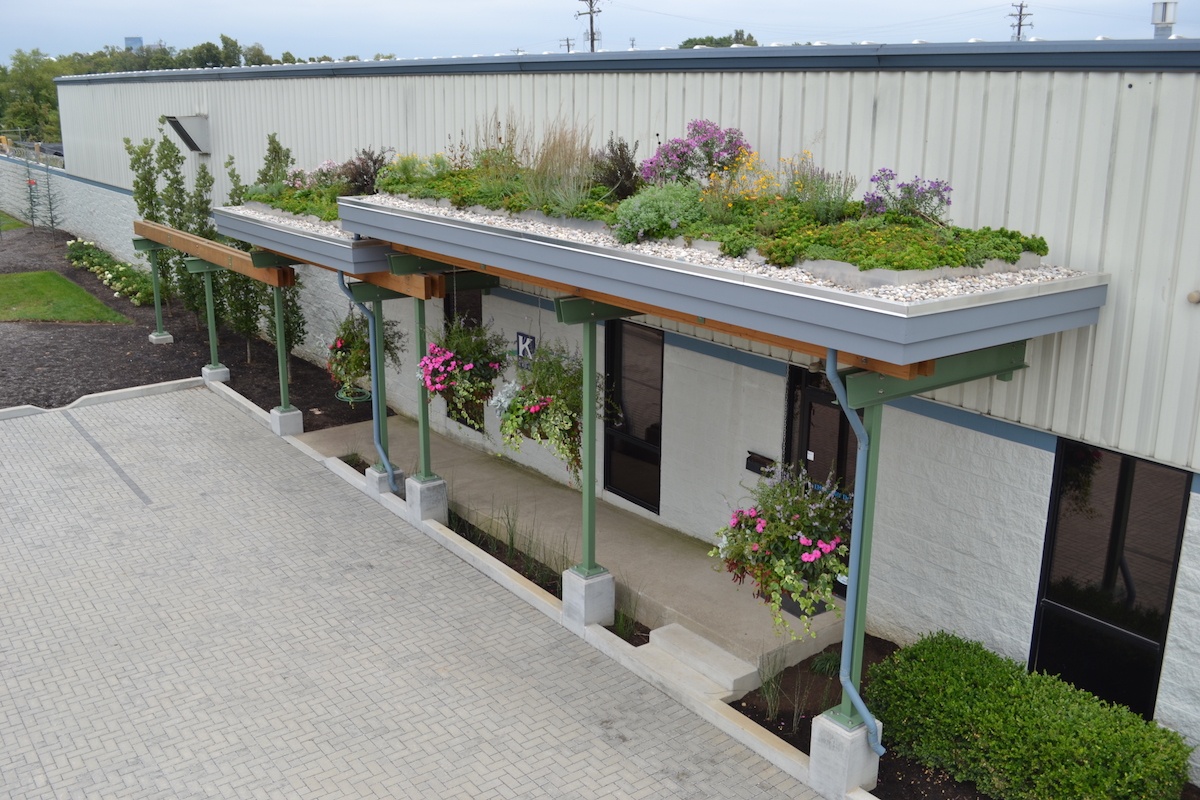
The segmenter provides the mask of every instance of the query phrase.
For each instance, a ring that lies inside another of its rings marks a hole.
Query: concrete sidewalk
[[[15,798],[709,797],[814,798],[810,790],[475,570],[209,389],[199,388],[0,420],[0,598],[0,795]]]
[[[767,607],[753,596],[751,587],[735,585],[719,561],[707,555],[712,545],[603,502],[597,502],[596,549],[597,562],[611,571],[618,582],[618,603],[628,606],[634,596],[638,619],[652,629],[676,622],[739,658],[756,665],[761,655],[785,648],[789,663],[796,663],[841,639],[842,619],[834,613],[822,614],[812,622],[818,638],[793,641],[774,630]],[[515,527],[519,539],[534,540],[539,552],[567,550],[572,557],[578,554],[581,538],[582,493],[518,464],[434,433],[431,437],[432,468],[448,482],[452,508],[481,527],[490,527],[503,537],[509,525]],[[379,461],[374,449],[372,422],[303,433],[295,438],[329,458],[356,453],[369,462]],[[416,465],[418,428],[415,421],[403,416],[388,417],[389,453],[394,464],[410,472]]]

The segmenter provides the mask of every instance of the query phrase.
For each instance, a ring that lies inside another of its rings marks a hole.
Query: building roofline
[[[1055,71],[1150,72],[1200,72],[1200,40],[1143,40],[1107,41],[995,42],[783,46],[558,54],[533,54],[313,63],[244,67],[185,69],[57,77],[59,85],[133,82],[224,81],[327,77],[556,73],[813,71]]]

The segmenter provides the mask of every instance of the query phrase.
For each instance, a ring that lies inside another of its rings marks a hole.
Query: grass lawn
[[[0,231],[12,230],[18,228],[25,227],[24,223],[0,211]]]
[[[73,322],[129,323],[130,319],[110,309],[74,283],[55,272],[40,271],[0,275],[0,321],[40,321]]]

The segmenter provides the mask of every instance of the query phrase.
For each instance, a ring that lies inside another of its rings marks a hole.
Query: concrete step
[[[650,643],[683,664],[694,670],[727,691],[737,691],[746,692],[758,687],[759,681],[757,665],[730,654],[714,643],[677,623],[673,623],[650,631]]]
[[[631,658],[640,664],[642,669],[636,670],[642,677],[677,699],[680,692],[699,699],[727,703],[740,698],[749,690],[732,690],[719,684],[682,661],[652,641],[634,649]]]

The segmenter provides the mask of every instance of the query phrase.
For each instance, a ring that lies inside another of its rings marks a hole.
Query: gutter
[[[389,486],[392,492],[399,495],[400,491],[396,480],[394,468],[380,438],[380,388],[379,383],[382,370],[378,368],[382,361],[382,354],[377,352],[376,335],[377,321],[374,314],[363,304],[357,301],[345,281],[345,273],[339,269],[337,273],[339,287],[353,305],[365,315],[368,321],[371,358],[372,407],[373,419],[373,443],[388,477]],[[386,415],[386,408],[382,411]]]
[[[881,743],[877,723],[850,679],[859,587],[858,579],[862,552],[862,516],[865,499],[865,488],[862,484],[866,480],[868,469],[867,461],[870,443],[865,426],[848,403],[846,387],[837,371],[838,351],[830,347],[826,360],[826,374],[844,414],[858,438],[849,563],[849,579],[847,587],[844,628],[839,678],[843,690],[866,725],[871,749],[881,757],[887,752]]]

